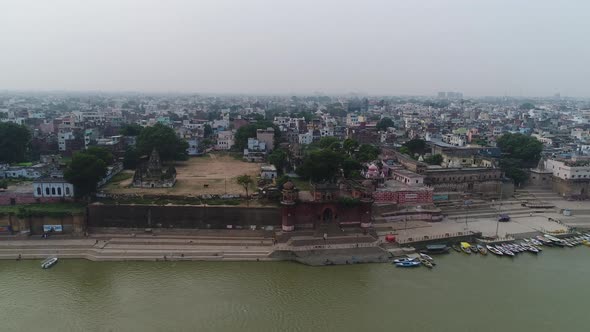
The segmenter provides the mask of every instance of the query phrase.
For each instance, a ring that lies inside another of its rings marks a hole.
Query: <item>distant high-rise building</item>
[[[438,92],[438,95],[437,95],[439,99],[445,99],[446,97],[446,93],[444,92]]]

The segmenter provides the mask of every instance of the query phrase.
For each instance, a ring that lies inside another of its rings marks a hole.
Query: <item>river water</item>
[[[513,259],[490,256],[469,256],[457,253],[436,257],[437,265],[433,270],[396,268],[390,264],[374,264],[343,266],[311,267],[289,262],[248,262],[242,263],[210,262],[93,262],[82,260],[62,260],[50,270],[41,270],[38,261],[0,261],[0,331],[479,331],[590,331],[589,301],[590,247],[572,248],[548,248],[538,255],[524,253]]]

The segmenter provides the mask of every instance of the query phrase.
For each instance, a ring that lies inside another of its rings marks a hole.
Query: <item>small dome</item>
[[[287,182],[283,184],[283,189],[290,190],[292,190],[294,187],[294,185],[290,180],[288,181]]]
[[[378,167],[374,164],[372,164],[367,168],[372,171],[377,171],[378,169]]]

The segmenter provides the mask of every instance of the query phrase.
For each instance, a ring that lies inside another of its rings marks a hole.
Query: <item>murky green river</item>
[[[319,267],[314,268],[292,263],[128,262],[98,263],[81,260],[63,260],[49,270],[41,270],[38,261],[0,261],[0,331],[478,331],[590,331],[590,247],[545,249],[538,257],[525,252],[514,259],[463,255],[456,253],[436,258],[438,265],[434,270],[397,268],[389,264]]]

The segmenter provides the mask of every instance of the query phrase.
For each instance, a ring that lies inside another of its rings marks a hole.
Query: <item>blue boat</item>
[[[418,267],[421,263],[418,261],[404,261],[406,262],[402,262],[394,263],[397,267]]]

